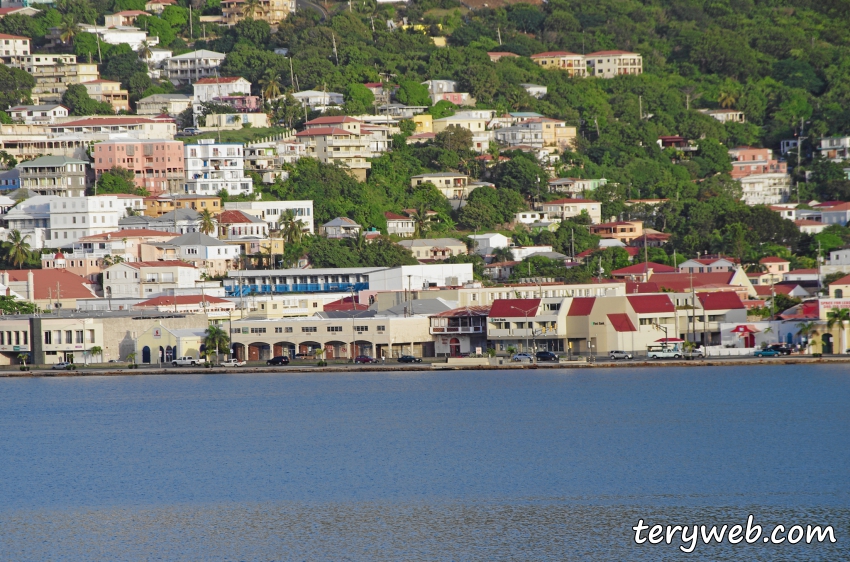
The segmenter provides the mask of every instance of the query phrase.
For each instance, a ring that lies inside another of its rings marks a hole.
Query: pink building
[[[779,161],[773,158],[772,150],[766,148],[739,147],[728,150],[730,157],[731,155],[733,169],[730,176],[737,179],[757,174],[780,173],[784,174],[787,173],[787,163]]]
[[[97,144],[93,148],[94,168],[97,177],[114,167],[121,167],[134,172],[136,185],[147,190],[153,196],[164,192],[180,190],[185,179],[184,166],[184,143],[176,140],[128,140],[105,141]]]
[[[218,96],[213,98],[212,102],[228,105],[238,112],[243,113],[250,113],[261,112],[262,105],[259,96],[245,95],[235,95],[231,96]]]

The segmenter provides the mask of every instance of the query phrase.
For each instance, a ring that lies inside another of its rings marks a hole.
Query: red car
[[[377,363],[377,360],[369,356],[365,356],[361,355],[362,356],[357,356],[354,361],[356,363],[360,363],[364,364],[371,363]]]

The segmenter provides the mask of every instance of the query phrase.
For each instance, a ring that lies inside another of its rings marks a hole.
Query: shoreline
[[[349,364],[331,365],[321,367],[313,365],[293,366],[283,368],[262,366],[252,367],[174,368],[108,369],[92,369],[62,370],[40,369],[28,371],[0,371],[0,378],[61,377],[175,375],[293,374],[321,373],[396,372],[460,371],[477,370],[503,371],[508,370],[561,370],[584,369],[682,367],[707,367],[753,365],[763,366],[767,365],[850,364],[850,355],[843,357],[813,358],[809,357],[757,358],[724,358],[697,360],[638,360],[558,363],[542,363],[534,365],[523,363],[514,363],[499,365],[455,365],[443,363],[402,364],[357,366]]]

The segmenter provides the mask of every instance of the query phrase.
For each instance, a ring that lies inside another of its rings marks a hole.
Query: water
[[[0,380],[0,560],[848,560],[850,554],[850,377],[845,366],[748,367],[474,372],[247,375],[191,375]],[[777,523],[835,525],[838,542],[818,545],[700,545],[692,555],[681,554],[674,545],[634,545],[631,528],[641,518],[651,523],[745,523],[748,513],[767,528]]]

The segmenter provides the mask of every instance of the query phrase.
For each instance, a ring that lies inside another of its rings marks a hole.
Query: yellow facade
[[[433,116],[426,114],[420,114],[418,115],[414,115],[412,119],[416,125],[415,133],[433,133]]]
[[[152,217],[159,217],[168,212],[178,209],[191,209],[200,213],[204,210],[208,210],[214,215],[220,214],[222,210],[221,201],[219,197],[215,196],[191,195],[188,196],[182,195],[177,198],[165,196],[145,198],[145,215]]]
[[[200,359],[204,333],[204,329],[170,329],[158,325],[150,328],[136,338],[136,352],[135,362],[139,364],[150,364],[167,363],[178,357],[190,356],[196,359]]]

